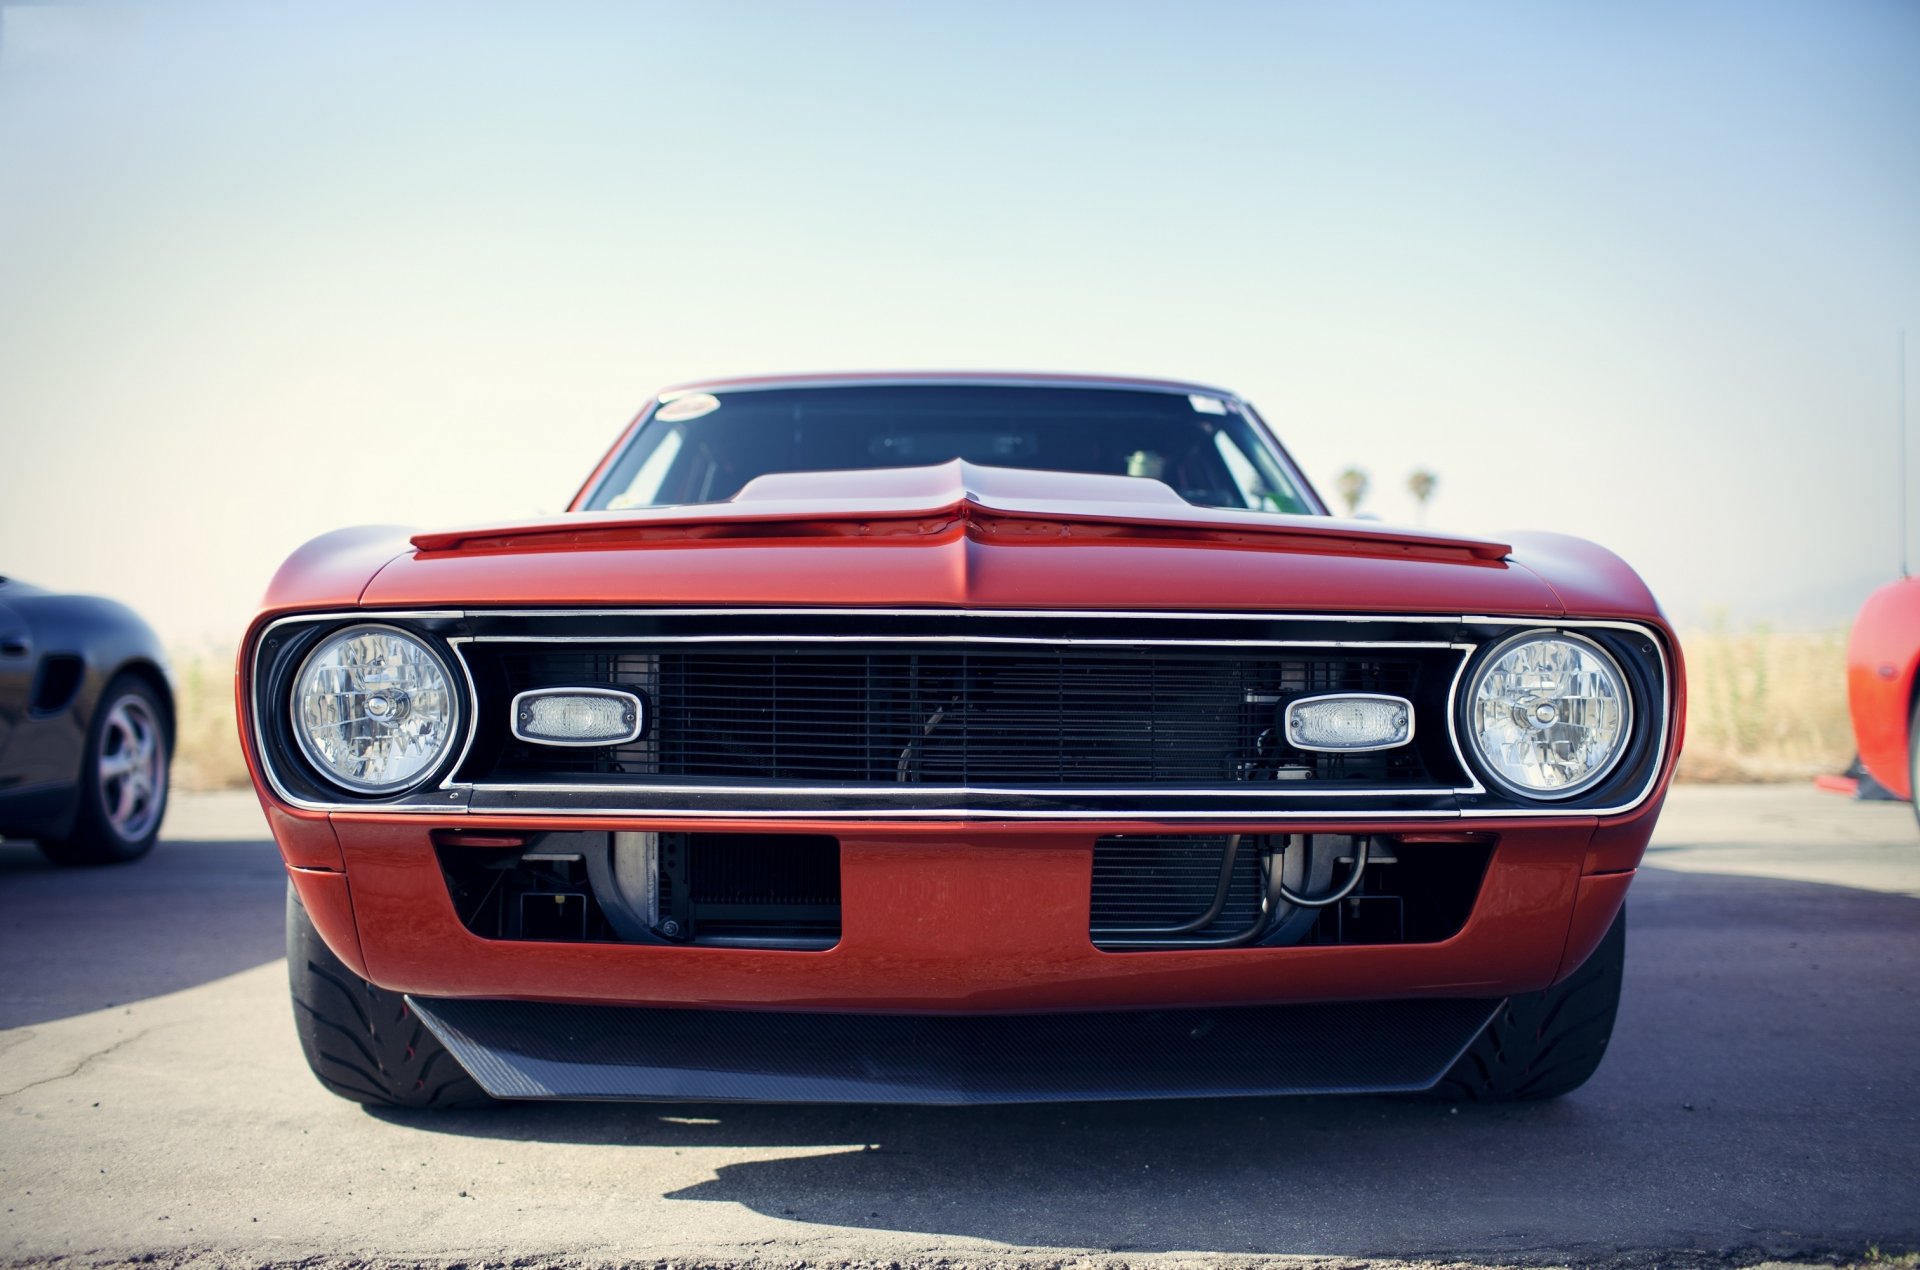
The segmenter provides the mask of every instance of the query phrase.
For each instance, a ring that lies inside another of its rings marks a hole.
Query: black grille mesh
[[[1418,747],[1353,755],[1302,754],[1281,743],[1278,712],[1289,698],[1333,691],[1383,692],[1415,698],[1445,678],[1434,658],[1414,649],[1369,653],[1317,649],[1248,655],[1240,649],[896,646],[767,645],[477,646],[475,666],[498,700],[483,687],[482,719],[499,731],[510,694],[541,686],[615,684],[645,693],[650,721],[647,736],[629,745],[582,749],[527,746],[500,735],[478,779],[615,775],[736,782],[1117,787],[1176,784],[1209,785],[1293,776],[1410,786],[1432,780]]]
[[[1090,931],[1097,943],[1107,936],[1135,942],[1162,940],[1173,945],[1247,931],[1260,916],[1263,888],[1258,839],[1248,835],[1235,855],[1224,906],[1216,918],[1198,930],[1161,934],[1155,932],[1201,919],[1212,905],[1221,878],[1228,838],[1221,835],[1159,837],[1106,837],[1096,842],[1093,866]]]
[[[696,940],[745,936],[778,939],[837,939],[840,932],[841,893],[838,840],[830,837],[792,835],[668,833],[660,835],[658,887],[661,912],[680,920],[684,934]]]

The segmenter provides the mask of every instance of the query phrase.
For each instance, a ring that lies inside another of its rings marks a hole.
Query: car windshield
[[[1264,430],[1234,400],[1205,393],[1113,388],[920,384],[718,390],[673,395],[650,414],[587,498],[586,511],[713,502],[732,498],[752,479],[771,474],[927,466],[958,460],[1000,467],[1158,479],[1194,505],[1312,515],[1320,511],[1305,483]]]

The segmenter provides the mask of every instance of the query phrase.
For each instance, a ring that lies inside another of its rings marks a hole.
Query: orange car
[[[1536,533],[1499,541],[1335,519],[1252,408],[1230,392],[1191,383],[1027,375],[932,374],[736,380],[681,386],[648,404],[560,517],[437,532],[345,530],[302,547],[276,576],[238,659],[240,723],[254,779],[288,866],[290,971],[300,1039],[321,1082],[367,1104],[446,1105],[485,1097],[969,1102],[1436,1089],[1459,1098],[1543,1098],[1575,1088],[1596,1069],[1612,1029],[1626,947],[1622,903],[1657,817],[1682,739],[1681,651],[1651,594],[1624,562],[1587,542]]]

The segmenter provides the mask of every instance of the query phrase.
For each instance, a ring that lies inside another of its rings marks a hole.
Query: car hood
[[[1024,609],[1437,613],[1559,616],[1568,610],[1554,586],[1517,558],[1510,543],[1363,522],[1195,507],[1157,480],[1002,469],[955,462],[936,467],[763,476],[725,503],[567,515],[396,537],[390,529],[342,542],[356,561],[384,560],[357,597],[361,604],[382,607],[613,606],[937,606]],[[1604,579],[1575,579],[1602,596],[1602,607],[1639,611],[1651,604],[1637,595],[1610,597]],[[1548,557],[1581,563],[1569,540],[1544,540]],[[315,559],[313,569],[335,584],[343,570]]]
[[[963,521],[986,533],[1058,534],[1078,525],[1086,532],[1115,531],[1132,538],[1167,537],[1164,530],[1188,530],[1187,539],[1206,534],[1302,539],[1335,550],[1501,560],[1512,551],[1508,544],[1329,518],[1198,507],[1180,498],[1167,484],[1153,479],[1008,469],[957,461],[930,467],[768,475],[750,482],[732,499],[717,503],[590,513],[411,535],[411,545],[423,552],[542,549],[558,543],[574,546],[618,546],[638,543],[770,536],[781,533],[799,536],[915,537]]]

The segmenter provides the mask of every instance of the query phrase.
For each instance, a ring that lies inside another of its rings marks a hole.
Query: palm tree
[[[1364,499],[1369,489],[1370,481],[1366,471],[1356,466],[1350,466],[1338,474],[1335,484],[1337,492],[1346,506],[1349,518],[1356,514],[1358,506]]]
[[[1408,478],[1408,488],[1417,502],[1419,510],[1418,517],[1420,523],[1424,525],[1426,518],[1427,506],[1437,486],[1437,477],[1431,470],[1420,468],[1413,471]]]

